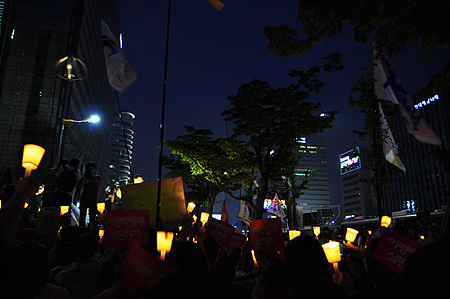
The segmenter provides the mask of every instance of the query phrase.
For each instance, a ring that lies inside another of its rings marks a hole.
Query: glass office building
[[[87,161],[94,161],[97,165],[98,171],[106,181],[110,156],[111,138],[111,124],[113,120],[117,96],[107,80],[101,35],[101,19],[104,18],[117,37],[120,29],[118,0],[99,0],[95,1],[69,0],[40,1],[34,0],[10,0],[1,2],[0,69],[0,168],[0,175],[10,168],[14,182],[22,175],[21,158],[24,144],[31,143],[38,144],[46,149],[41,165],[33,173],[39,178],[50,167],[57,164],[62,124],[62,119],[83,120],[95,113],[101,117],[101,122],[95,125],[88,123],[67,123],[64,127],[64,142],[61,148],[62,156],[66,158],[79,157],[84,165]],[[85,64],[86,68],[79,62],[74,69],[74,79],[70,82],[64,78],[65,62],[58,67],[54,67],[59,59],[72,55]]]

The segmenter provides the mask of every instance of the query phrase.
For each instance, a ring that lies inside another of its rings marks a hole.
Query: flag
[[[281,207],[281,204],[278,197],[277,193],[275,193],[274,198],[272,201],[271,207],[267,210],[268,213],[272,213],[276,215],[277,217],[284,218],[287,216]]]
[[[217,0],[209,0],[209,1],[213,7],[217,10],[215,11],[220,11],[224,6],[224,5],[221,1]]]
[[[376,59],[374,67],[374,78],[376,79],[375,86],[375,93],[378,98],[389,101],[395,104],[398,104],[401,114],[405,121],[407,129],[418,141],[425,143],[437,145],[441,145],[442,143],[438,136],[429,128],[419,110],[414,108],[414,104],[404,88],[401,84],[398,78],[388,62],[380,57]]]
[[[107,24],[103,19],[102,22],[102,39],[106,65],[107,71],[107,75],[110,85],[117,91],[123,93],[136,79],[136,73],[132,69],[129,64],[123,52],[120,48],[116,39]]]
[[[253,219],[251,211],[251,207],[243,200],[240,200],[240,206],[237,217],[242,219],[241,220],[248,226],[249,226]]]
[[[222,206],[221,213],[221,221],[223,221],[229,224],[230,224],[229,219],[229,215],[227,211],[226,204],[226,199],[225,199]]]
[[[398,156],[397,150],[397,146],[394,140],[392,133],[388,124],[380,103],[379,104],[380,117],[381,125],[381,133],[383,144],[383,152],[387,161],[391,163],[399,168],[404,172],[406,172],[406,169],[402,162]]]

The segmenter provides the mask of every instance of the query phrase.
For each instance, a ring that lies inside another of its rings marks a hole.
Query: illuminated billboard
[[[344,153],[339,156],[340,160],[340,171],[341,175],[343,175],[353,171],[361,168],[361,158],[360,149],[361,148],[357,147],[353,149]]]

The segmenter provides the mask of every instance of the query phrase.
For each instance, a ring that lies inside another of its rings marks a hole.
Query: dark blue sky
[[[274,53],[266,50],[268,42],[262,33],[265,26],[290,24],[300,29],[300,24],[296,19],[297,8],[295,1],[251,0],[223,0],[225,7],[217,13],[207,0],[172,0],[167,85],[164,139],[173,139],[184,133],[184,125],[193,125],[197,128],[212,129],[218,138],[226,135],[226,124],[220,116],[221,112],[229,108],[226,98],[236,93],[239,86],[256,78],[266,81],[273,86],[287,86],[292,82],[287,73],[294,68],[305,70],[321,62],[320,58],[335,51],[343,52],[344,70],[323,76],[326,86],[321,93],[309,100],[322,102],[324,110],[339,110],[334,127],[326,132],[328,163],[330,186],[330,199],[333,204],[340,203],[338,155],[352,148],[358,141],[352,130],[363,126],[363,119],[357,108],[348,108],[347,99],[360,67],[371,67],[371,44],[355,44],[350,31],[341,36],[332,38],[305,55],[286,59],[276,58]],[[133,69],[138,73],[136,82],[124,93],[119,95],[122,110],[128,110],[136,115],[134,125],[133,174],[142,173],[145,180],[155,180],[158,176],[158,163],[160,130],[166,36],[168,1],[130,1],[120,0],[121,22],[123,37],[123,50]],[[411,94],[421,89],[432,75],[450,58],[449,46],[441,47],[432,61],[424,61],[419,44],[415,44],[399,56],[393,66],[406,89]],[[165,149],[163,154],[170,154],[169,150]]]

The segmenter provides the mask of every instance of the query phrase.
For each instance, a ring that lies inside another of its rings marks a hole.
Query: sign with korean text
[[[244,235],[243,234],[234,232],[231,236],[228,242],[229,245],[231,250],[237,248],[241,248],[245,243],[247,237]]]
[[[409,256],[422,246],[421,244],[410,239],[390,229],[387,229],[382,238],[380,243],[377,248],[373,257],[390,268],[400,274],[403,270],[403,268]]]
[[[102,241],[105,248],[115,247],[121,244],[127,243],[130,239],[137,239],[144,245],[148,245],[149,241],[150,219],[150,214],[148,210],[112,210],[107,212],[104,219],[105,233]]]
[[[229,242],[230,239],[235,230],[233,226],[223,221],[218,220],[213,218],[211,218],[206,229],[206,233],[209,237],[210,236],[223,245]]]
[[[265,253],[272,252],[276,252],[284,249],[284,239],[282,231],[282,227],[281,218],[271,218],[267,219],[261,219],[250,222],[250,238],[254,249],[256,253],[260,252]]]

